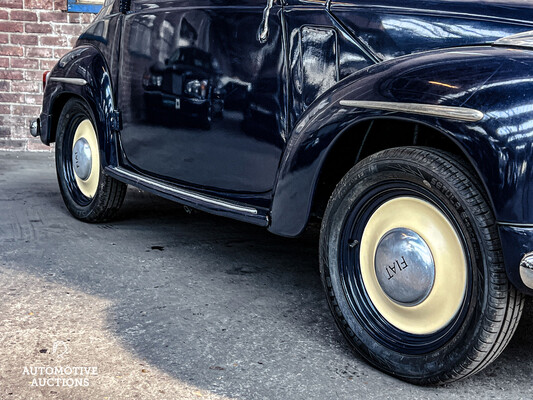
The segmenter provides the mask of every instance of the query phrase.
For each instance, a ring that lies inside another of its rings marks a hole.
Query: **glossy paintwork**
[[[532,154],[531,130],[533,102],[533,70],[533,51],[487,47],[458,49],[430,52],[381,63],[351,76],[327,92],[317,100],[317,107],[303,115],[290,140],[289,147],[296,149],[283,163],[273,203],[271,230],[290,236],[299,234],[306,224],[313,192],[321,165],[339,133],[353,125],[371,118],[403,118],[432,126],[456,142],[475,167],[491,197],[498,220],[513,223],[533,223],[533,208],[524,205],[533,203],[533,193],[531,189],[532,169],[529,164]],[[339,106],[340,99],[405,102],[467,107],[477,109],[485,113],[485,119],[476,123],[467,123],[429,117]],[[289,200],[298,205],[288,211],[290,218],[286,215],[288,208],[284,206]]]
[[[379,59],[385,60],[412,53],[442,48],[490,43],[500,38],[533,28],[533,13],[531,7],[524,7],[525,2],[480,2],[476,3],[460,1],[426,1],[422,2],[402,1],[400,6],[390,7],[391,1],[347,1],[331,0],[331,13],[336,17]]]
[[[283,83],[285,63],[279,5],[272,8],[269,21],[269,35],[266,43],[259,43],[256,34],[261,24],[266,3],[262,0],[252,1],[241,7],[221,6],[218,1],[205,2],[206,8],[189,9],[187,1],[133,1],[132,12],[125,17],[121,60],[119,106],[123,114],[123,129],[120,134],[125,164],[137,170],[156,175],[165,179],[206,189],[246,193],[265,193],[272,189],[286,136],[285,101],[287,97]],[[158,65],[167,64],[166,72],[158,72],[164,88],[158,91],[142,85],[143,78],[155,74],[154,69]],[[195,98],[186,93],[187,85],[197,80],[206,82],[205,98]],[[172,64],[172,59],[179,59],[184,53],[194,51],[195,55],[188,63]],[[198,76],[201,69],[204,75]]]
[[[266,22],[263,18],[267,1],[245,0],[132,0],[131,9],[126,15],[118,13],[118,2],[106,6],[80,39],[77,46],[90,46],[84,56],[69,59],[65,66],[53,69],[52,76],[82,77],[90,83],[85,87],[50,82],[44,95],[42,141],[50,142],[49,132],[58,115],[52,115],[54,101],[66,92],[86,99],[96,116],[106,163],[219,198],[258,207],[264,216],[270,210],[270,230],[278,235],[297,236],[307,225],[321,167],[333,146],[348,128],[372,119],[408,120],[432,127],[458,145],[482,180],[499,221],[511,224],[533,224],[532,147],[533,52],[525,49],[489,46],[500,37],[533,29],[533,7],[522,1],[387,1],[288,0],[275,2]],[[477,108],[486,115],[481,121],[467,123],[441,118],[340,106],[340,99],[419,103]],[[505,257],[512,282],[523,289],[516,277],[518,252],[533,250],[533,241],[510,228],[501,228]],[[189,49],[210,59],[202,73],[188,63],[173,63],[183,49]],[[111,129],[109,120],[112,110],[120,110],[124,121],[118,137]],[[185,92],[188,82],[196,80],[205,89],[205,94],[193,100]],[[246,221],[245,215],[218,210],[200,203],[189,205]],[[270,33],[264,44],[256,36],[265,23]],[[513,234],[525,238],[519,248],[512,245]],[[160,79],[160,88],[150,85]]]
[[[87,81],[86,85],[77,85],[50,80],[46,86],[43,101],[43,112],[40,118],[42,122],[41,139],[45,144],[55,141],[55,137],[51,136],[55,129],[59,117],[60,109],[56,108],[53,115],[55,102],[63,103],[68,97],[75,96],[84,99],[95,117],[96,128],[99,133],[100,159],[104,166],[118,163],[115,144],[115,136],[111,128],[110,116],[115,108],[112,90],[111,78],[107,64],[101,53],[95,48],[91,46],[80,46],[60,59],[50,74],[55,77],[81,78]]]

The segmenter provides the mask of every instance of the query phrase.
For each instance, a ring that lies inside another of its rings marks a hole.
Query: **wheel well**
[[[337,184],[346,173],[359,161],[375,153],[389,148],[407,146],[420,146],[429,147],[449,152],[461,158],[470,166],[470,163],[456,143],[439,131],[426,125],[410,121],[391,119],[377,119],[362,122],[348,128],[336,142],[330,151],[322,167],[313,199],[311,216],[321,218],[324,213],[328,201]]]
[[[51,118],[49,130],[50,134],[49,139],[50,143],[55,142],[57,126],[61,112],[67,101],[73,98],[78,98],[82,100],[84,99],[79,96],[71,93],[63,93],[58,96],[54,101],[51,108],[50,112]]]

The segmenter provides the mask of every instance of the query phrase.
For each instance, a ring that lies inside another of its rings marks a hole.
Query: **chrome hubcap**
[[[88,179],[90,175],[92,166],[92,156],[91,149],[89,144],[85,138],[79,138],[74,145],[72,155],[72,163],[75,174],[82,180]]]
[[[377,247],[375,257],[375,270],[377,278],[382,290],[390,299],[404,306],[413,306],[419,304],[427,298],[433,287],[435,279],[435,266],[433,257],[429,247],[419,234],[409,229],[403,228],[397,228],[389,231],[382,237]]]

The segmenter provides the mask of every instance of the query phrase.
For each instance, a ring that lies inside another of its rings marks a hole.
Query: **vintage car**
[[[192,123],[206,129],[210,128],[213,115],[221,113],[223,108],[223,99],[220,95],[220,85],[218,84],[216,62],[212,58],[210,54],[193,47],[183,47],[176,50],[163,64],[158,61],[152,65],[147,73],[143,76],[144,102],[141,106],[141,112],[146,112],[147,121],[161,121],[158,117],[172,117],[169,122],[176,121],[181,125],[185,122]]]
[[[30,131],[47,145],[54,141],[59,188],[69,211],[81,221],[98,222],[113,218],[122,203],[129,184],[192,207],[265,227],[274,234],[290,237],[299,236],[311,220],[321,221],[319,266],[326,297],[334,318],[349,344],[374,366],[404,380],[420,384],[438,384],[463,378],[482,370],[503,351],[519,322],[526,294],[533,293],[533,161],[533,5],[520,0],[404,0],[110,0],[71,50],[46,76],[42,115],[31,124]],[[174,95],[187,89],[202,96],[202,80],[218,81],[220,103],[225,105],[223,118],[213,119],[209,131],[190,121],[194,115],[176,115],[178,96],[171,97],[172,106],[156,105],[160,117],[146,121],[153,100],[144,95],[160,79]],[[146,71],[167,71],[186,49],[192,49],[205,60],[216,60],[216,70],[200,78],[182,73],[171,80],[146,75]]]

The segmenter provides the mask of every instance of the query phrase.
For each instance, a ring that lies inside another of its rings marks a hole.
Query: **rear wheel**
[[[77,218],[89,222],[98,222],[107,220],[113,217],[121,206],[125,196],[127,185],[104,174],[101,162],[101,151],[95,126],[93,115],[83,101],[76,99],[71,99],[65,105],[59,118],[56,137],[56,148],[55,155],[58,180],[64,202],[71,214]]]
[[[519,321],[524,299],[508,282],[503,264],[499,238],[493,215],[476,181],[459,160],[448,154],[430,149],[398,148],[383,151],[364,160],[349,171],[336,188],[328,204],[321,230],[320,261],[321,273],[330,306],[338,326],[351,345],[375,366],[391,374],[415,383],[430,384],[453,381],[479,371],[498,356],[508,343]]]

